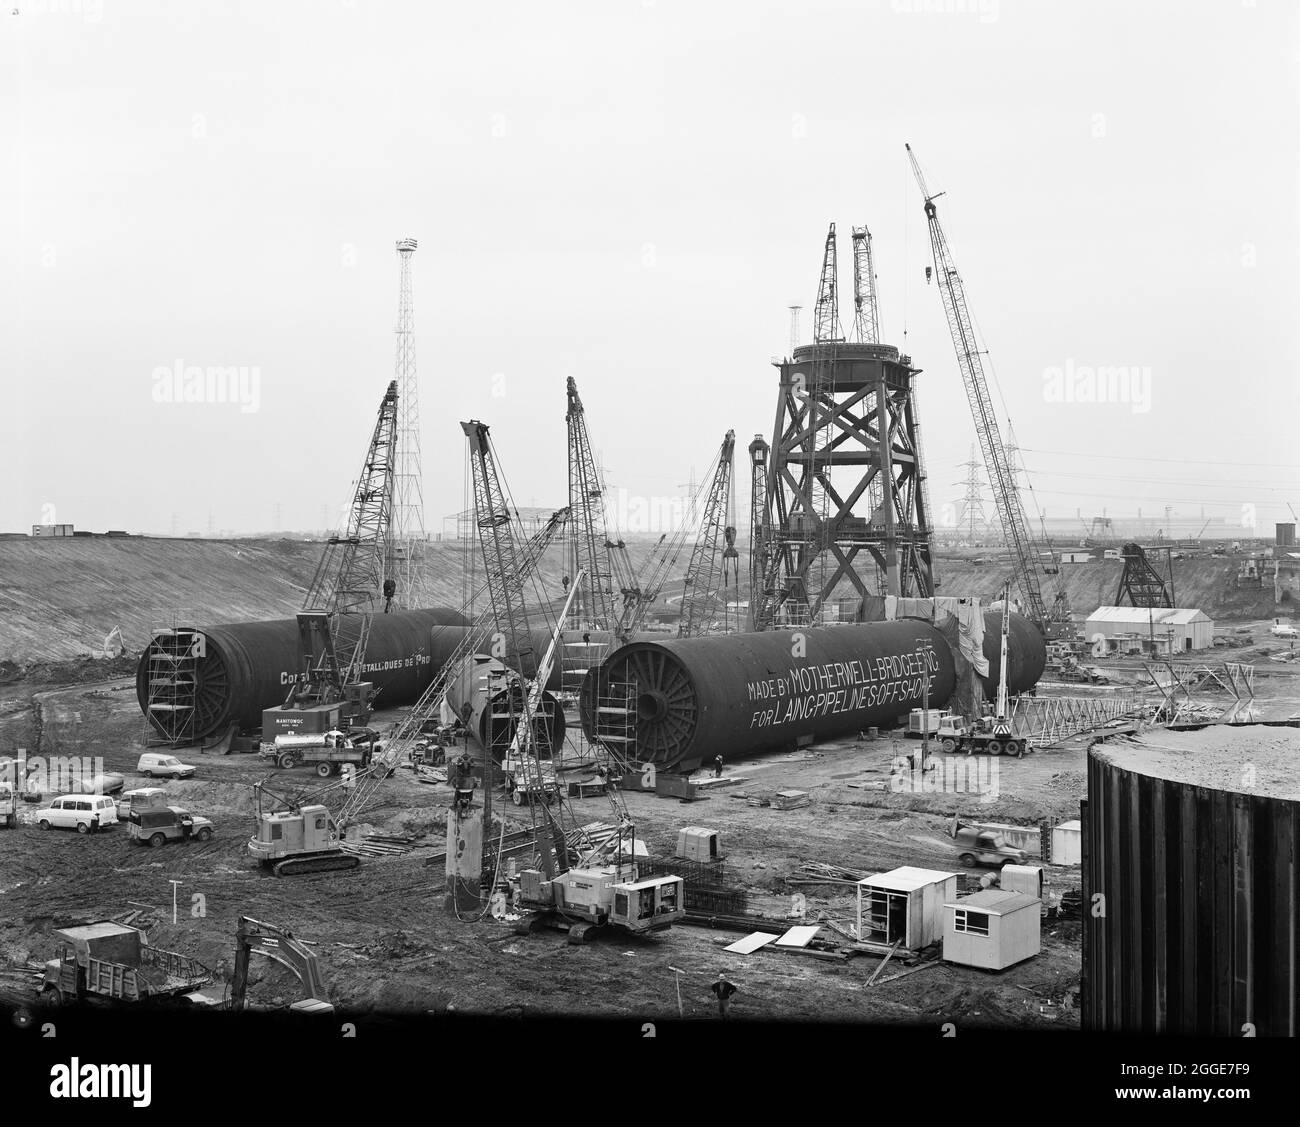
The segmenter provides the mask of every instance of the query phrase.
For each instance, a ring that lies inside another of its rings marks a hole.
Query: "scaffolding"
[[[147,682],[146,716],[149,724],[145,746],[168,746],[176,748],[195,743],[198,670],[198,663],[206,654],[206,636],[195,627],[181,625],[182,615],[177,611],[170,625],[154,627],[146,652]],[[192,616],[186,615],[184,621],[192,621]]]
[[[623,774],[640,768],[636,750],[636,686],[629,684],[603,684],[596,699],[595,716],[595,743],[604,748],[615,774]]]
[[[599,666],[610,646],[608,638],[593,641],[586,633],[577,640],[563,638],[560,657],[561,675],[561,699],[568,700],[576,698],[589,671]]]

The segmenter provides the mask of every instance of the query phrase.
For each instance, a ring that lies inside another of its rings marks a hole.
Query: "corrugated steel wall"
[[[1297,975],[1297,936],[1300,895],[1296,862],[1300,802],[1219,790],[1132,772],[1092,753],[1088,762],[1088,795],[1083,818],[1083,1026],[1090,1030],[1240,1037],[1248,1024],[1258,1036],[1296,1036],[1300,981]]]

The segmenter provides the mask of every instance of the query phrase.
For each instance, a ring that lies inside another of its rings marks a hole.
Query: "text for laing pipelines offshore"
[[[874,659],[826,662],[792,667],[788,673],[747,682],[748,699],[758,704],[751,717],[750,728],[773,726],[798,720],[835,715],[895,702],[914,702],[922,696],[927,669],[931,677],[939,670],[939,663],[932,647],[927,645],[910,654],[881,656]]]

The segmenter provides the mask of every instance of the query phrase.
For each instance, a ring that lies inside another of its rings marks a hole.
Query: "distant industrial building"
[[[1175,654],[1212,648],[1214,628],[1213,621],[1200,609],[1102,606],[1086,619],[1084,631],[1086,640],[1096,641],[1100,635],[1108,653],[1149,652],[1160,654]],[[1095,650],[1096,656],[1104,656]]]
[[[32,526],[31,536],[35,538],[70,537],[74,536],[74,526],[70,524],[39,524]]]
[[[1279,548],[1290,548],[1295,547],[1296,523],[1276,523],[1275,528],[1275,545]]]

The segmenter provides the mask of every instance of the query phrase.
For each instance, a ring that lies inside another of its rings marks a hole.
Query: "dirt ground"
[[[521,939],[506,922],[460,922],[443,908],[443,853],[448,788],[417,783],[405,769],[384,784],[384,802],[366,818],[377,830],[424,835],[407,855],[365,859],[355,872],[277,879],[253,867],[244,849],[255,818],[251,784],[269,775],[255,755],[207,756],[195,749],[181,755],[200,767],[194,779],[163,783],[176,803],[215,821],[215,839],[153,850],[132,844],[124,826],[87,836],[25,824],[0,834],[0,969],[0,997],[16,1002],[26,991],[25,965],[52,956],[51,928],[146,907],[152,944],[195,956],[219,973],[228,973],[237,918],[243,914],[280,925],[316,945],[331,1002],[353,1011],[590,1014],[653,1020],[677,1016],[678,971],[684,1015],[708,1020],[718,1017],[709,986],[721,969],[738,985],[732,1015],[760,1019],[968,1024],[1049,1029],[1078,1028],[1077,1011],[1060,1004],[1079,983],[1079,924],[1044,921],[1042,954],[1000,974],[938,964],[890,982],[904,966],[892,966],[868,989],[877,956],[830,962],[768,949],[744,957],[721,951],[739,932],[684,925],[651,939],[615,937],[577,948],[552,931]],[[729,785],[708,790],[706,799],[692,804],[636,792],[625,795],[629,811],[653,856],[670,857],[681,826],[717,828],[730,876],[750,892],[750,911],[784,919],[794,890],[807,895],[809,919],[855,920],[852,886],[787,886],[799,865],[813,860],[873,873],[905,865],[961,872],[948,832],[952,816],[1033,826],[1078,817],[1088,737],[1017,760],[983,760],[986,774],[968,780],[964,756],[948,793],[891,791],[890,762],[916,744],[887,734],[879,738],[842,741],[788,755],[727,761]],[[128,788],[149,783],[134,772],[145,734],[131,679],[85,683],[79,666],[61,686],[54,677],[0,684],[0,754],[102,756],[104,770],[124,774]],[[286,1005],[297,997],[294,979],[271,964],[255,965],[251,1002],[268,1008]],[[786,789],[807,790],[812,805],[789,810],[750,805],[748,799]],[[611,820],[612,808],[605,797],[572,801],[575,823]],[[1048,900],[1080,884],[1077,868],[1045,867]],[[1290,666],[1269,684],[1298,706]],[[310,787],[315,777],[302,769],[286,773],[297,787]],[[512,827],[525,825],[517,808],[504,806]],[[172,923],[173,880],[178,882],[176,923]]]

